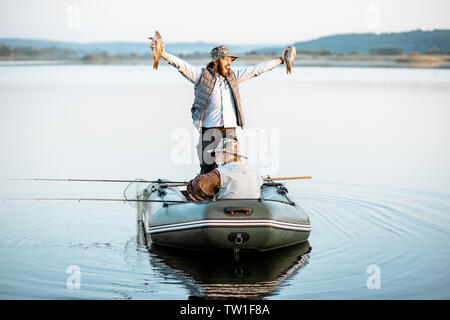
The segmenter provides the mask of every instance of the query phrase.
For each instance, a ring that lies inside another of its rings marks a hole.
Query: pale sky
[[[313,1],[291,0],[260,0],[256,1],[242,0],[155,1],[148,0],[0,0],[0,37],[31,38],[80,42],[107,41],[144,41],[158,29],[166,42],[193,42],[198,41],[234,44],[245,44],[287,43],[309,40],[322,36],[346,33],[379,32],[397,32],[415,30],[450,29],[450,0],[317,0]]]

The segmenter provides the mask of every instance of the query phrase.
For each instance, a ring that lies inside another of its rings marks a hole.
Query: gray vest
[[[207,67],[208,68],[202,68],[202,73],[199,80],[195,86],[194,89],[195,98],[194,103],[191,109],[192,117],[194,124],[197,128],[201,128],[205,111],[210,99],[211,94],[216,82],[217,78],[215,70]],[[225,77],[229,85],[230,86],[236,109],[237,121],[237,125],[243,128],[244,122],[241,106],[238,82],[235,73],[230,69]]]

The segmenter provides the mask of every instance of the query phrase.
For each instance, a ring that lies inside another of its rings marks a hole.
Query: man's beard
[[[222,76],[226,76],[228,71],[226,73],[222,65],[220,64],[218,64],[217,67],[217,69],[220,75],[221,74]]]

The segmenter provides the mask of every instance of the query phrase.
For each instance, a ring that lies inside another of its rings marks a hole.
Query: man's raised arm
[[[164,43],[162,43],[163,50],[160,56],[165,59],[169,64],[177,68],[182,75],[191,82],[195,84],[197,83],[201,75],[201,69],[194,67],[188,63],[181,59],[173,55],[166,52],[165,49]],[[148,38],[152,40],[152,51],[156,50],[155,49],[154,38]]]
[[[267,72],[284,63],[284,54],[288,48],[286,48],[280,57],[275,59],[260,63],[256,65],[248,67],[236,69],[235,72],[237,79],[239,83],[243,82],[259,75],[265,72]]]

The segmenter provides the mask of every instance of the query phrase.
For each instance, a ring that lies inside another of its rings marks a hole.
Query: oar
[[[310,176],[302,176],[298,177],[287,177],[271,178],[264,178],[264,181],[270,181],[285,180],[289,180],[306,179],[312,179],[312,177]]]
[[[108,201],[129,202],[159,202],[168,203],[166,202],[175,203],[185,203],[188,201],[166,200],[154,200],[132,199],[125,199],[103,198],[7,198],[9,199],[4,199],[4,201],[26,200],[44,201],[55,200],[59,200],[80,201]]]
[[[289,180],[308,179],[312,179],[312,177],[310,176],[302,176],[300,177],[288,177],[270,178],[264,178],[264,181],[270,181]],[[189,183],[183,182],[185,183],[178,183],[174,184],[162,185],[159,187],[165,188],[178,187],[182,187],[187,185]],[[274,185],[269,183],[268,183],[264,183],[264,185]]]

